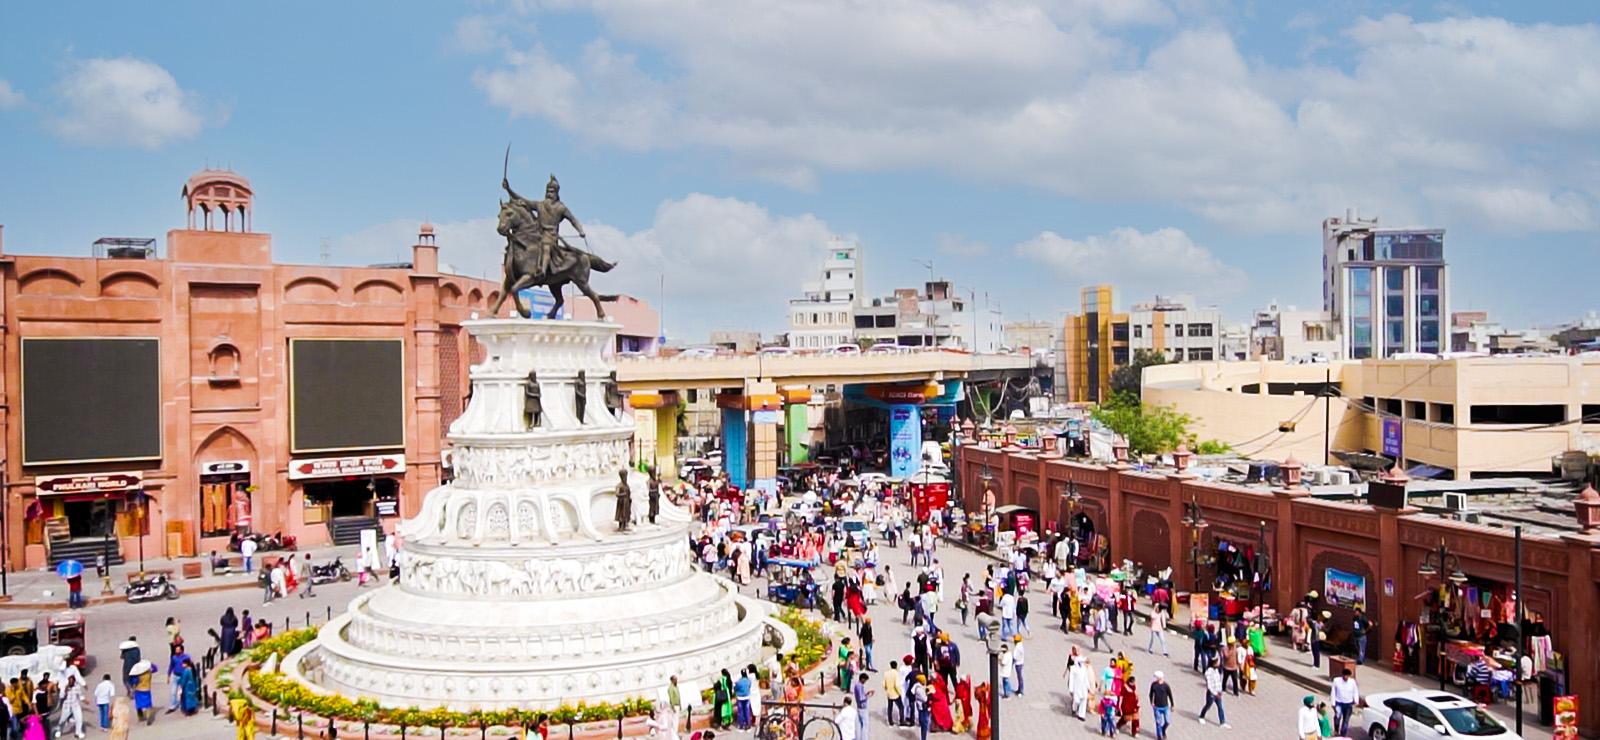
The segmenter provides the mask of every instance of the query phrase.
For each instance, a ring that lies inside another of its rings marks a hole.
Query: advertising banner
[[[1353,609],[1357,608],[1366,609],[1365,577],[1359,575],[1342,571],[1328,567],[1325,572],[1324,594],[1329,603]]]
[[[748,430],[746,423],[746,412],[742,409],[731,409],[725,408],[721,410],[722,417],[723,467],[729,481],[741,489],[749,487],[748,472],[746,463],[747,459]]]
[[[890,476],[897,478],[907,478],[920,468],[921,428],[921,417],[917,406],[909,404],[895,404],[889,408],[890,464]]]
[[[1553,706],[1555,725],[1553,736],[1560,739],[1578,738],[1578,697],[1574,695],[1562,695],[1553,698]]]
[[[916,518],[920,521],[926,521],[933,512],[942,511],[948,504],[950,486],[949,482],[932,482],[930,483],[914,483],[910,485],[910,490],[914,500]]]
[[[291,461],[288,473],[289,480],[299,480],[334,477],[348,477],[399,474],[403,473],[405,468],[405,456],[401,454],[378,455],[323,458],[295,459]]]
[[[1381,421],[1382,455],[1398,460],[1402,457],[1403,441],[1403,422],[1400,418],[1383,417]]]

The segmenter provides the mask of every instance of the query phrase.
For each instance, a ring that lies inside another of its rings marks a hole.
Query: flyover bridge
[[[888,389],[894,403],[912,406],[946,394],[946,381],[980,382],[1028,373],[1033,358],[1016,354],[975,354],[939,348],[891,354],[721,354],[713,356],[622,357],[616,363],[618,386],[629,394],[629,403],[636,410],[653,410],[654,422],[640,418],[639,441],[654,438],[654,454],[640,450],[641,457],[653,459],[664,479],[676,477],[676,444],[678,420],[684,409],[678,391],[693,389],[714,392],[721,412],[725,469],[739,486],[771,486],[777,474],[779,455],[778,425],[783,419],[792,460],[806,448],[804,437],[809,433],[807,407],[813,386],[859,384]]]

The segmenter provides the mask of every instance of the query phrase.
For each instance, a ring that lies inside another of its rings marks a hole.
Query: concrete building
[[[1194,432],[1202,439],[1218,439],[1254,457],[1324,462],[1324,450],[1369,453],[1397,461],[1419,478],[1466,479],[1549,474],[1554,456],[1570,450],[1600,452],[1600,357],[1555,355],[1538,357],[1484,357],[1293,364],[1274,362],[1156,366],[1144,370],[1144,399],[1171,406],[1195,418]],[[1324,388],[1331,389],[1335,397],[1321,395]]]
[[[741,353],[756,352],[762,345],[761,333],[753,331],[725,330],[715,330],[710,332],[709,343],[718,348]]]
[[[659,351],[661,343],[661,324],[659,312],[645,301],[626,294],[618,296],[618,301],[605,304],[607,320],[621,324],[621,328],[615,339],[614,352],[652,356]],[[578,293],[576,298],[567,295],[567,318],[585,321],[596,320],[594,304]]]
[[[1018,321],[1004,323],[1003,330],[1006,341],[1011,348],[1020,352],[1025,351],[1034,356],[1052,353],[1056,344],[1060,326],[1047,321]]]
[[[1254,321],[1250,328],[1250,358],[1279,361],[1336,360],[1344,358],[1343,351],[1339,340],[1338,325],[1329,312],[1301,310],[1293,306],[1282,307],[1275,303],[1255,312]]]
[[[830,245],[819,279],[804,285],[802,298],[791,300],[789,304],[789,346],[799,349],[822,349],[854,342],[854,324],[853,313],[865,296],[860,246],[835,239]]]
[[[1058,367],[1062,369],[1056,388],[1059,402],[1098,402],[1110,399],[1110,377],[1113,369],[1128,363],[1131,354],[1127,315],[1114,312],[1114,290],[1112,285],[1094,285],[1080,290],[1081,313],[1065,317],[1063,328],[1063,353],[1059,355]]]
[[[1491,322],[1488,311],[1459,311],[1450,313],[1451,325],[1451,352],[1489,353],[1491,337],[1504,332],[1504,328],[1497,322]]]
[[[1222,339],[1222,353],[1219,359],[1230,361],[1240,361],[1249,359],[1251,346],[1251,326],[1244,324],[1233,324],[1223,328]]]
[[[856,340],[869,346],[890,343],[905,346],[934,346],[959,348],[982,353],[999,352],[1005,343],[1003,318],[997,306],[976,304],[976,290],[968,290],[966,299],[947,281],[931,281],[924,284],[922,291],[911,288],[896,289],[889,296],[873,299],[855,308],[853,321]]]
[[[1407,353],[1440,353],[1449,346],[1443,323],[1449,312],[1443,229],[1380,228],[1376,218],[1363,219],[1350,209],[1343,218],[1331,217],[1323,220],[1323,307],[1338,324],[1344,357],[1356,360]]]
[[[11,402],[0,407],[6,486],[4,521],[10,563],[32,568],[68,555],[92,561],[109,535],[113,551],[173,557],[227,548],[228,534],[239,529],[297,535],[303,544],[316,545],[353,531],[340,522],[385,527],[416,512],[422,496],[445,476],[444,431],[461,412],[468,389],[468,365],[481,351],[460,328],[461,321],[490,314],[498,284],[440,273],[432,226],[422,224],[408,264],[373,268],[275,264],[269,234],[252,232],[253,190],[247,179],[231,171],[207,170],[190,177],[182,191],[188,227],[167,232],[165,256],[155,254],[153,241],[103,244],[97,257],[0,255],[0,382]]]
[[[1134,305],[1127,314],[1129,345],[1134,354],[1143,349],[1163,354],[1172,362],[1196,361],[1209,362],[1223,359],[1221,313],[1216,307],[1202,308],[1196,307],[1192,296],[1163,297],[1158,295],[1153,302]]]

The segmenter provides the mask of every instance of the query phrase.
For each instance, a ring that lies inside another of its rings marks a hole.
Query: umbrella
[[[67,559],[58,563],[56,570],[58,576],[64,579],[81,576],[84,570],[83,564],[76,560]]]
[[[145,660],[141,660],[132,667],[129,671],[129,676],[139,676],[153,671],[154,668],[150,661]]]

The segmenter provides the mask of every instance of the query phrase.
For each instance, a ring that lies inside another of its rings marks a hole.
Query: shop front
[[[1437,556],[1428,558],[1422,577],[1424,588],[1416,597],[1420,606],[1416,621],[1402,623],[1394,663],[1397,670],[1431,676],[1484,703],[1509,699],[1520,685],[1538,686],[1541,699],[1565,693],[1565,663],[1545,622],[1552,597],[1548,591],[1523,585],[1524,611],[1522,626],[1517,624],[1515,584],[1462,571],[1459,562],[1446,552],[1444,569],[1434,564]],[[1486,658],[1493,672],[1490,686],[1474,685],[1468,679],[1469,668]],[[1518,644],[1525,655],[1518,671]]]
[[[401,485],[405,470],[405,455],[396,453],[323,458],[296,459],[291,461],[288,476],[292,483],[297,483],[302,496],[304,523],[308,525],[331,524],[340,519],[365,519],[398,517]]]
[[[143,474],[139,471],[36,476],[34,483],[36,498],[24,509],[26,545],[44,548],[52,562],[67,558],[95,560],[95,556],[104,556],[108,562],[120,562],[122,538],[141,537],[147,525]]]
[[[200,518],[200,537],[227,537],[235,533],[244,534],[253,531],[253,497],[254,489],[251,479],[250,462],[245,460],[228,460],[201,463],[199,472]]]

